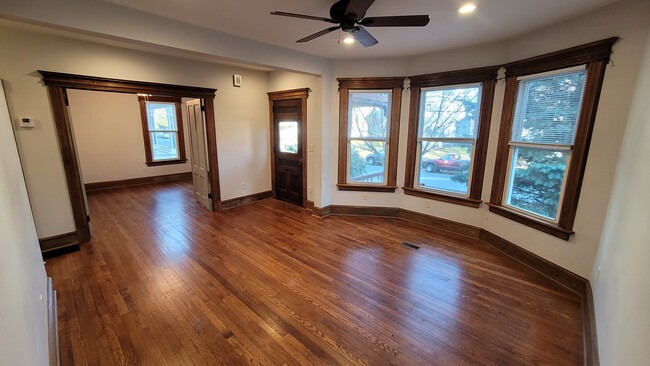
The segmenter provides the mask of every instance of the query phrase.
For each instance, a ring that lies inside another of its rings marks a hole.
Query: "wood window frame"
[[[91,237],[88,212],[85,203],[85,195],[71,122],[68,109],[67,89],[90,90],[122,93],[162,95],[203,99],[204,105],[207,145],[209,160],[209,176],[212,199],[212,211],[221,211],[221,202],[217,151],[214,100],[217,89],[107,78],[54,72],[38,70],[47,89],[52,109],[54,122],[61,155],[78,239],[81,243],[89,241]]]
[[[495,88],[498,71],[502,66],[485,67],[414,76],[409,77],[411,94],[407,146],[406,169],[403,191],[407,195],[414,196],[477,208],[480,206],[485,167]],[[456,195],[420,189],[415,187],[415,172],[420,163],[416,161],[417,157],[417,143],[419,126],[422,88],[449,86],[481,83],[480,111],[476,137],[469,193],[467,197],[461,197]]]
[[[337,186],[340,191],[394,192],[397,188],[396,184],[399,137],[399,128],[401,109],[401,100],[405,77],[379,77],[375,78],[368,77],[364,78],[338,78],[339,86],[339,142],[338,165],[338,181]],[[391,90],[391,110],[388,149],[385,165],[386,173],[386,181],[384,185],[374,184],[351,184],[347,182],[348,160],[348,111],[350,90]]]
[[[505,92],[490,202],[488,205],[491,212],[567,241],[573,233],[573,227],[582,183],[601,90],[605,72],[610,56],[612,47],[619,37],[614,37],[518,61],[504,65],[506,71]],[[503,201],[508,169],[509,142],[511,133],[511,124],[516,106],[518,77],[568,68],[585,65],[587,73],[579,119],[576,127],[574,143],[565,180],[564,193],[561,202],[557,225],[506,207]]]
[[[155,166],[160,166],[176,164],[183,164],[187,162],[186,155],[181,103],[181,97],[159,96],[153,95],[149,96],[142,95],[138,95],[138,99],[139,103],[145,149],[146,165],[150,167]],[[175,108],[176,120],[178,129],[177,136],[179,155],[178,159],[161,160],[157,161],[153,159],[153,151],[151,143],[151,137],[149,129],[147,107],[147,102],[154,102],[175,103]]]

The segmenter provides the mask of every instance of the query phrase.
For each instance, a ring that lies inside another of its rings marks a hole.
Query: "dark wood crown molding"
[[[612,46],[619,40],[618,36],[609,38],[565,49],[509,63],[504,65],[508,77],[525,75],[538,73],[580,65],[595,61],[609,61]]]
[[[309,94],[312,91],[308,88],[302,88],[298,89],[286,90],[282,91],[268,92],[269,101],[282,100],[293,99],[297,99],[308,98]]]
[[[46,86],[87,90],[103,91],[138,94],[139,93],[164,96],[191,97],[196,98],[214,98],[217,89],[167,84],[138,81],[134,81],[81,75],[77,75],[39,70],[38,72],[43,76],[43,81]]]
[[[406,77],[363,77],[361,78],[337,78],[339,85],[339,89],[386,89],[403,88]]]
[[[492,66],[462,70],[458,70],[436,73],[413,76],[409,76],[410,82],[410,86],[424,87],[457,84],[480,82],[491,79],[496,80],[498,72],[501,67],[499,64],[495,66]]]

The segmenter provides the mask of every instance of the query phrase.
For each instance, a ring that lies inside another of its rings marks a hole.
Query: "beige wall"
[[[650,172],[647,161],[650,154],[650,104],[650,32],[646,44],[646,50],[632,103],[620,154],[616,164],[614,184],[597,258],[593,268],[592,284],[595,300],[601,365],[646,365],[650,359],[650,318],[647,313],[650,308],[650,287],[647,282],[650,277],[650,267],[648,263],[650,256],[650,190]]]
[[[0,253],[0,313],[0,365],[47,365],[48,361],[47,325],[46,276],[23,177],[13,132],[2,88],[0,88]]]
[[[270,190],[270,180],[268,128],[268,72],[181,59],[18,29],[0,24],[0,69],[7,82],[7,99],[14,116],[36,118],[36,129],[17,131],[17,140],[21,154],[39,238],[43,238],[74,231],[74,223],[48,97],[37,70],[44,70],[87,75],[214,88],[218,89],[215,99],[215,113],[222,199],[229,199],[253,193]],[[235,73],[243,76],[242,87],[232,87],[232,77]]]
[[[185,142],[188,163],[151,167],[147,167],[138,97],[134,94],[128,94],[79,90],[68,90],[69,107],[84,184],[128,179],[186,172],[191,172],[189,141],[189,133],[186,123],[180,121],[185,127]]]

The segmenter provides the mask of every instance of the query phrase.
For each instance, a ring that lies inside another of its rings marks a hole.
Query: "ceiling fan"
[[[369,47],[378,43],[378,40],[373,37],[364,27],[422,27],[428,24],[430,19],[428,15],[382,16],[384,17],[365,17],[366,12],[370,6],[374,3],[374,0],[339,0],[330,7],[330,18],[326,18],[314,16],[278,11],[270,12],[274,15],[290,17],[321,21],[339,25],[330,27],[298,40],[295,42],[302,43],[307,42],[339,29],[349,33],[360,43],[365,47]]]

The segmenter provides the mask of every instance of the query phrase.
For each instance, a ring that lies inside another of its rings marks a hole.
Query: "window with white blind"
[[[557,222],[559,208],[561,203],[577,125],[579,120],[587,71],[582,67],[560,70],[549,73],[527,76],[518,78],[517,97],[509,144],[508,176],[504,199],[505,205],[552,222]]]
[[[505,71],[505,92],[489,208],[491,212],[565,240],[571,236],[578,208],[581,187],[586,167],[590,140],[596,117],[599,96],[612,46],[618,40],[614,37],[519,61],[504,65]]]

